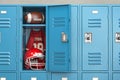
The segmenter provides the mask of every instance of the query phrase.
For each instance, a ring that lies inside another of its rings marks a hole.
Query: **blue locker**
[[[120,80],[120,73],[113,73],[113,78],[111,79],[116,80]]]
[[[50,80],[78,80],[78,76],[77,73],[76,73],[70,72],[72,73],[52,73],[52,79]]]
[[[16,9],[16,7],[4,6],[6,7],[0,7],[0,70],[16,70],[16,54],[17,54],[16,50],[17,44],[16,46],[17,41],[16,38],[17,40],[16,33],[16,12],[17,14]]]
[[[4,72],[0,72],[0,80],[18,80],[16,74],[17,73],[8,72],[10,73],[6,72],[8,73]]]
[[[20,80],[49,80],[47,78],[47,74],[44,72],[37,73],[37,72],[30,73],[24,72],[26,73],[21,73],[20,78],[21,76]]]
[[[70,29],[69,24],[69,6],[65,5],[60,5],[62,6],[58,5],[59,6],[55,5],[57,6],[49,6],[48,9],[48,26],[49,24],[48,29],[49,29],[48,33],[49,31],[48,37],[49,35],[48,41],[49,39],[48,44],[48,50],[49,60],[48,58],[49,62],[49,71],[68,71],[70,68],[69,64],[70,65],[69,59],[70,53],[69,48],[71,47],[69,46],[70,42],[70,38],[69,29]]]
[[[108,73],[83,73],[82,75],[82,79],[80,80],[109,80],[109,78]]]
[[[108,70],[108,39],[109,41],[108,36],[108,7],[94,7],[96,6],[92,7],[93,6],[89,7],[82,7],[82,31],[83,29],[82,33],[83,37],[82,43],[83,49],[82,53],[83,57],[82,66],[83,68],[81,69],[86,70]]]
[[[113,23],[113,70],[120,70],[120,7],[113,7],[112,10],[112,18],[113,20],[112,19]]]

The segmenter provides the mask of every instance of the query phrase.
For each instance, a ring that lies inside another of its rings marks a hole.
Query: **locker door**
[[[8,72],[0,72],[0,80],[18,80],[16,73]]]
[[[113,7],[113,70],[120,70],[120,7]]]
[[[98,72],[100,73],[94,73],[91,72],[87,73],[83,73],[82,75],[82,79],[80,80],[109,80],[109,77],[108,73],[102,73]]]
[[[49,29],[49,34],[48,32],[49,40],[48,38],[49,50],[48,54],[49,56],[49,70],[52,71],[68,71],[69,69],[69,54],[70,56],[69,47],[69,41],[70,43],[69,39],[70,41],[69,36],[70,38],[69,29],[69,6],[61,5],[63,6],[49,6],[48,9],[49,19],[48,17],[49,27],[48,25]]]
[[[38,72],[26,73],[28,72],[24,73],[21,73],[21,74],[20,78],[21,76],[20,80],[49,80],[51,79],[47,79],[47,73],[46,72],[42,72],[36,73]]]
[[[78,75],[77,77],[78,73],[77,72],[75,73],[76,72],[73,72],[69,73],[52,73],[51,78],[52,76],[51,80],[78,80]]]
[[[82,40],[83,46],[83,70],[108,70],[108,8],[106,7],[83,7],[82,10],[83,11],[82,14],[82,26],[83,32],[82,30],[83,38],[83,42]]]
[[[0,70],[16,70],[16,53],[17,55],[16,50],[16,7],[0,7]]]
[[[113,80],[120,80],[120,73],[113,73]]]

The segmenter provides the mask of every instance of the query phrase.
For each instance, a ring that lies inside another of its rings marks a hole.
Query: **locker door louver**
[[[10,53],[8,52],[0,52],[0,65],[10,65]]]
[[[101,19],[88,19],[88,27],[93,28],[100,28],[101,26]]]
[[[9,28],[10,26],[10,18],[0,18],[0,28]]]
[[[54,55],[54,65],[65,65],[65,53],[63,52],[55,52]]]
[[[101,53],[88,53],[88,65],[101,65]]]
[[[53,20],[53,26],[56,27],[64,27],[65,25],[65,18],[63,17],[54,17]]]

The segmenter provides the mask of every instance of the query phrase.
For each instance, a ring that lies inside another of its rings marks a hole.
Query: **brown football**
[[[35,24],[44,23],[44,18],[45,18],[43,14],[44,13],[38,12],[28,12],[24,17],[26,23],[27,23]]]

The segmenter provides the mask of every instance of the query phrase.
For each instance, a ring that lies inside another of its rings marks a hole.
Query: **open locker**
[[[22,55],[23,59],[22,57],[23,61],[23,70],[46,70],[46,66],[45,68],[46,64],[46,19],[45,21],[46,13],[46,7],[42,6],[43,7],[37,6],[23,6],[22,13],[23,11],[23,26],[22,24],[23,34],[22,38],[23,40],[23,57]]]

